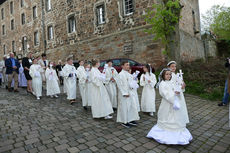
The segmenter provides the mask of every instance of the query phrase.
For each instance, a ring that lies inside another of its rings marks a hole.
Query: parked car
[[[138,70],[139,72],[140,70],[139,78],[140,76],[143,72],[143,64],[141,64],[133,60],[124,58],[117,58],[115,59],[111,59],[113,62],[113,67],[117,70],[118,74],[122,69],[121,65],[122,61],[127,60],[129,61],[131,69],[132,69],[132,73]],[[107,60],[101,60],[100,62],[101,64],[99,68],[100,71],[102,72],[104,68],[104,64],[105,65]]]

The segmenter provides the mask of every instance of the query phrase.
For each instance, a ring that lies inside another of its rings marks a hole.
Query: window
[[[128,61],[130,64],[130,66],[138,66],[138,63],[134,62],[136,61],[129,60]]]
[[[13,14],[13,1],[11,1],[10,4],[10,13]]]
[[[48,26],[48,40],[52,40],[53,38],[53,26]]]
[[[127,15],[133,14],[134,10],[133,5],[133,0],[124,0],[124,14]]]
[[[15,52],[15,41],[12,41],[12,52]]]
[[[11,22],[11,30],[14,30],[14,19],[12,19]]]
[[[2,35],[5,35],[6,31],[5,30],[5,25],[2,25]]]
[[[37,17],[37,7],[35,5],[33,8],[33,19],[36,19]]]
[[[39,39],[38,36],[38,31],[37,31],[35,32],[34,33],[34,46],[37,46],[39,44],[38,39]]]
[[[22,49],[23,51],[27,51],[27,39],[25,35],[23,38],[22,36]]]
[[[1,11],[1,17],[3,21],[4,18],[4,8],[2,8]]]
[[[70,16],[68,19],[68,33],[71,33],[76,31],[76,24],[75,17],[74,16]]]
[[[46,6],[46,11],[50,11],[51,9],[51,0],[46,0],[46,4],[45,2]]]
[[[23,26],[25,23],[25,14],[23,12],[21,15],[21,22]]]
[[[24,0],[21,0],[21,7],[24,7]]]
[[[120,64],[120,60],[113,60],[113,66],[120,66],[121,62]]]
[[[6,45],[4,43],[3,48],[4,56],[6,53]]]
[[[98,25],[101,24],[105,23],[105,9],[104,4],[102,5],[100,5],[96,7],[96,11],[97,23]]]

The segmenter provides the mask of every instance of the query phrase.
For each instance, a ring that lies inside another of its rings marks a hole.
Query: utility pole
[[[45,29],[45,7],[44,2],[45,1],[41,0],[42,17],[41,21],[42,29],[42,36],[43,48],[43,52],[46,53],[46,46],[47,44],[45,31],[46,27]]]

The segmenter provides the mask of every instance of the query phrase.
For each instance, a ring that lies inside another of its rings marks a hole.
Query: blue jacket
[[[10,58],[9,58],[5,60],[6,72],[6,74],[12,74],[14,69],[13,70],[12,63],[12,62]],[[15,70],[18,74],[19,72],[20,65],[17,59],[13,59],[15,60],[15,66],[18,68]]]

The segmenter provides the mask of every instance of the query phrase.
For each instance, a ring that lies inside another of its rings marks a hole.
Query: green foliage
[[[168,53],[167,46],[170,41],[168,38],[168,37],[171,33],[175,31],[175,27],[181,17],[180,14],[181,9],[180,0],[167,0],[162,3],[158,4],[153,4],[152,8],[151,10],[147,10],[147,14],[145,16],[145,21],[152,26],[151,27],[150,29],[145,29],[145,33],[146,32],[150,34],[155,34],[154,40],[161,40],[163,45],[165,45],[166,49],[163,53],[169,55]]]
[[[207,11],[205,15],[202,15],[202,22],[204,27],[202,28],[206,31],[211,31],[212,33],[216,35],[216,39],[219,40],[230,40],[230,7],[225,7],[217,5],[216,5],[211,8],[211,9]]]

